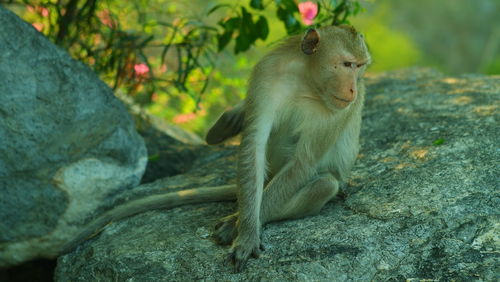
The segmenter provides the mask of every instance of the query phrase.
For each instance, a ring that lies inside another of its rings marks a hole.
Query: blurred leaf
[[[242,21],[249,23],[247,22],[250,22],[251,24],[252,20],[252,15],[248,12],[246,8],[242,7],[241,6],[242,17]]]
[[[433,145],[437,146],[441,145],[445,143],[445,139],[443,138],[438,138],[440,139],[435,139],[437,140],[433,141]]]
[[[343,11],[346,5],[345,1],[342,1],[341,3],[337,5],[333,11],[333,13],[339,13]]]
[[[227,45],[230,41],[232,37],[233,33],[233,31],[231,30],[226,30],[222,35],[218,35],[217,37],[218,43],[218,50],[219,52],[223,50]]]
[[[151,162],[157,162],[159,160],[160,156],[159,154],[156,154],[148,156],[148,161]]]
[[[250,0],[250,7],[251,7],[258,10],[263,10],[264,8],[264,4],[263,6],[262,0]]]
[[[280,6],[284,7],[288,12],[292,14],[292,13],[299,12],[297,4],[294,0],[281,0],[280,2]]]
[[[285,27],[287,31],[287,34],[293,34],[297,32],[301,29],[300,23],[298,22],[290,11],[285,9],[281,7],[279,7],[277,11],[277,15],[280,20],[285,24]]]
[[[226,20],[223,20],[219,21],[219,25],[223,27],[226,30],[230,30],[232,31],[236,29],[240,24],[241,19],[238,17],[233,17]]]
[[[248,36],[244,36],[246,35],[240,33],[236,38],[236,42],[234,51],[236,55],[237,54],[244,51],[248,50],[251,44],[250,38]]]
[[[226,7],[231,7],[231,5],[227,4],[219,4],[215,6],[208,11],[207,14],[208,15],[212,14],[212,13],[221,8]]]
[[[355,15],[356,15],[360,12],[363,11],[363,8],[359,2],[355,2],[353,3],[354,7],[352,14]]]
[[[257,29],[255,29],[259,31],[259,35],[258,37],[263,40],[265,40],[267,37],[269,33],[269,29],[267,20],[265,17],[261,16],[260,16],[258,21],[256,23]]]
[[[236,37],[235,54],[248,50],[253,42],[257,39],[254,28],[254,24],[252,20],[252,15],[243,7],[240,8],[242,13],[239,32],[238,36]]]

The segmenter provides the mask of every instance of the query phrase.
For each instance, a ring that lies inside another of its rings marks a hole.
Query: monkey
[[[346,180],[359,151],[359,138],[365,89],[362,76],[371,59],[363,36],[350,26],[343,25],[308,30],[303,37],[293,36],[263,58],[255,67],[250,79],[247,95],[244,103],[225,113],[216,123],[207,136],[207,142],[215,142],[242,132],[238,163],[237,190],[238,212],[220,220],[216,226],[215,235],[217,241],[222,244],[232,244],[231,259],[237,271],[241,271],[250,257],[258,257],[263,249],[261,241],[261,227],[268,222],[316,214],[331,199],[338,193],[340,183]]]
[[[237,167],[237,184],[208,188],[207,187],[151,196],[131,201],[108,211],[91,222],[72,240],[61,249],[67,252],[112,221],[152,209],[169,208],[186,204],[237,199],[237,211],[219,220],[215,227],[214,238],[221,245],[232,245],[229,257],[237,271],[242,271],[250,257],[258,257],[263,250],[261,239],[263,225],[270,222],[313,215],[318,213],[324,205],[338,193],[340,183],[345,182],[358,154],[361,123],[361,113],[364,102],[365,89],[362,76],[372,60],[363,35],[347,24],[308,29],[303,36],[291,36],[261,59],[254,68],[249,80],[247,95],[243,101],[221,116],[207,133],[206,140],[208,144],[217,144],[241,133]]]

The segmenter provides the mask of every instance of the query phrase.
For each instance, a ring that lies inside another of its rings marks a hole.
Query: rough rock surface
[[[143,174],[147,159],[147,155],[143,140],[136,132],[133,121],[120,101],[115,98],[111,90],[86,66],[73,60],[63,51],[52,44],[30,25],[24,22],[12,13],[0,7],[0,219],[0,267],[16,264],[36,257],[55,257],[62,243],[71,238],[80,225],[93,216],[100,202],[105,202],[109,195],[137,186]]]
[[[199,280],[218,281],[416,281],[423,279],[442,281],[499,281],[500,228],[499,165],[499,112],[500,76],[465,75],[458,77],[447,77],[433,70],[411,69],[367,77],[368,90],[362,133],[362,149],[351,179],[342,190],[341,196],[326,205],[319,215],[267,225],[264,229],[263,241],[267,250],[257,259],[252,259],[242,273],[234,274],[226,259],[230,248],[217,246],[211,238],[211,231],[217,219],[233,211],[235,203],[213,203],[185,206],[169,210],[148,212],[108,225],[101,234],[83,244],[75,251],[59,258],[55,277],[57,281],[189,281]],[[206,185],[215,185],[235,180],[234,152],[216,148],[206,152],[187,174],[170,177],[143,186],[126,199],[153,192],[160,187],[173,190]]]

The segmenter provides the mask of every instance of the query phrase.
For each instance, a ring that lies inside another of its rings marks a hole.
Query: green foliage
[[[251,0],[250,3],[250,7],[251,7],[258,10],[263,10],[264,8],[264,6],[262,0]]]
[[[321,10],[322,8],[326,10],[326,12],[318,13],[317,23],[320,25],[324,25],[327,22],[331,21],[331,25],[349,24],[349,17],[354,16],[365,10],[358,1],[338,1],[332,0],[327,2],[325,1],[320,1],[318,4],[318,9]]]
[[[266,8],[261,0],[250,0],[249,5],[253,10],[247,10],[244,6],[240,6],[241,11],[234,12],[236,7],[226,4],[215,5],[208,13],[209,15],[222,8],[232,8],[233,15],[222,19],[217,23],[223,30],[217,35],[218,45],[218,50],[222,51],[230,42],[233,37],[235,41],[234,54],[246,51],[259,39],[265,40],[269,32],[269,27],[268,22],[265,16],[259,14]],[[344,1],[319,1],[315,4],[317,7],[316,26],[322,26],[328,24],[336,25],[349,23],[348,17],[355,15],[362,11],[362,7],[360,3],[355,1],[342,0]],[[303,28],[303,24],[296,18],[301,16],[296,0],[274,0],[276,16],[284,25],[288,35],[299,33]]]
[[[437,140],[433,141],[433,145],[436,146],[443,145],[445,143],[445,139],[443,138],[438,138],[440,139],[435,139]]]
[[[200,131],[205,127],[205,121],[196,119],[205,115],[206,111],[201,102],[222,106],[243,96],[245,89],[245,78],[227,77],[217,70],[221,55],[226,56],[228,46],[232,46],[232,54],[247,52],[259,41],[265,41],[274,27],[270,22],[280,21],[288,34],[295,34],[306,28],[306,17],[317,26],[346,23],[349,17],[362,10],[358,1],[347,0],[315,1],[316,12],[300,12],[296,0],[250,0],[225,3],[214,5],[210,0],[207,10],[198,16],[193,16],[186,12],[188,4],[182,1],[144,0],[120,1],[116,0],[0,0],[30,23],[50,39],[67,50],[71,56],[85,63],[94,69],[99,76],[115,90],[120,89],[131,96],[138,102],[149,107],[152,112],[179,123],[191,122],[191,128]],[[228,91],[240,93],[237,97],[229,97]],[[205,95],[211,81],[209,95]]]
[[[284,24],[288,34],[292,34],[296,33],[301,29],[301,25],[299,21],[295,18],[295,14],[299,12],[298,8],[293,0],[275,0],[277,8],[276,15]]]
[[[218,52],[222,51],[229,43],[236,33],[234,52],[236,54],[247,50],[259,39],[265,40],[269,33],[269,29],[267,19],[263,16],[258,16],[257,20],[254,21],[254,16],[244,7],[240,7],[241,12],[229,18],[221,19],[218,23],[221,28],[222,26],[222,33],[217,34],[218,46]],[[214,7],[217,8],[224,7],[222,5]],[[209,13],[213,12],[217,9],[213,9]]]

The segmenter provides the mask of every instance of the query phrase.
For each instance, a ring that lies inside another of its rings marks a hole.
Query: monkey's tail
[[[108,224],[114,221],[150,210],[161,209],[169,209],[183,205],[209,202],[233,200],[236,199],[236,185],[231,184],[221,186],[196,188],[161,194],[152,195],[127,202],[112,209],[104,213],[89,223],[77,234],[75,238],[63,245],[60,252],[60,255],[71,252],[76,246],[88,239],[98,234]]]

